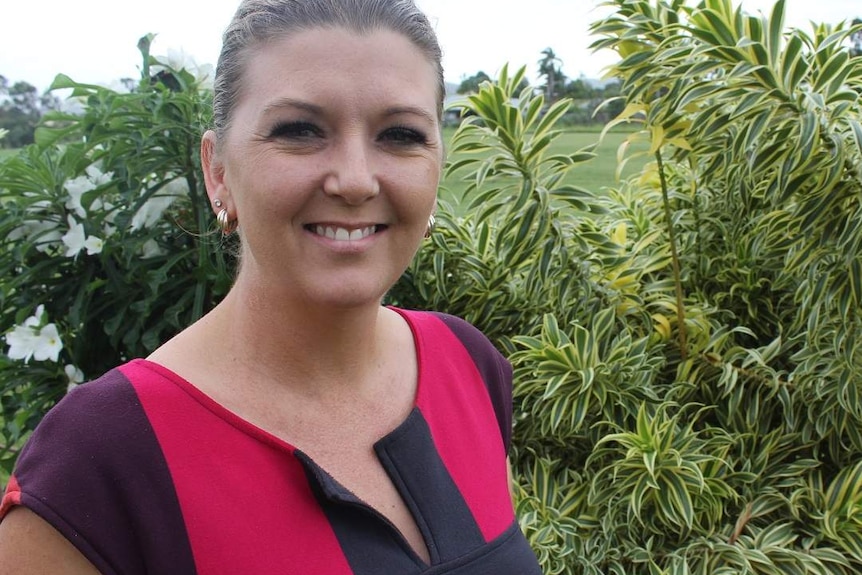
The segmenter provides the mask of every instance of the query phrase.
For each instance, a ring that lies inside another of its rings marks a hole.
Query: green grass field
[[[630,134],[629,132],[613,131],[606,134],[594,151],[597,156],[590,161],[574,166],[564,181],[596,193],[601,193],[608,188],[618,186],[619,182],[616,178],[618,148]],[[598,143],[600,138],[599,129],[566,130],[553,144],[550,153],[570,153]],[[443,181],[441,193],[442,197],[457,206],[460,202],[454,199],[461,198],[468,183],[463,180],[466,170],[462,170]],[[647,160],[646,156],[638,156],[627,163],[621,175],[624,179],[638,172]],[[446,129],[443,136],[450,139],[455,129]],[[643,150],[643,145],[631,148]],[[455,158],[450,156],[450,161]]]

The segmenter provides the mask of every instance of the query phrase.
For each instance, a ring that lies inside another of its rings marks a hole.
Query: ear
[[[230,191],[225,180],[225,169],[220,155],[217,150],[217,137],[214,131],[208,129],[202,136],[200,152],[202,169],[208,197],[214,213],[216,214],[225,207],[232,216],[234,211]],[[216,198],[222,202],[222,208],[215,208]]]

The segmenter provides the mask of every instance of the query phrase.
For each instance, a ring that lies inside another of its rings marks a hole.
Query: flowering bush
[[[37,132],[35,144],[0,164],[0,296],[0,333],[5,333],[5,355],[0,355],[0,446],[0,468],[8,470],[26,433],[69,386],[100,374],[128,358],[144,355],[209,309],[229,288],[233,264],[215,227],[203,187],[199,163],[199,135],[209,121],[210,99],[207,70],[177,61],[177,57],[157,58],[150,55],[151,35],[138,43],[144,60],[140,82],[128,92],[78,83],[60,74],[51,88],[69,90],[81,113],[57,112],[47,115]]]

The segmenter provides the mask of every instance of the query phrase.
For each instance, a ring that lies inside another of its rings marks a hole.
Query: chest
[[[171,472],[198,571],[201,575],[232,572],[378,575],[382,573],[468,575],[483,573],[507,575],[538,573],[534,557],[517,529],[508,490],[505,449],[498,420],[485,382],[469,359],[447,340],[438,347],[424,346],[427,357],[408,403],[394,398],[377,403],[387,409],[371,409],[359,402],[338,417],[301,410],[291,413],[286,428],[277,418],[262,427],[208,402],[209,409],[199,409],[170,388],[159,387],[151,398],[146,390],[139,390]],[[428,561],[415,551],[421,545],[425,546]],[[172,405],[172,414],[159,411],[163,405]]]
[[[322,485],[333,485],[334,502],[347,497],[349,505],[368,507],[369,515],[379,515],[378,519],[391,525],[394,538],[403,538],[405,552],[414,554],[425,563],[430,563],[430,554],[422,532],[407,501],[396,486],[391,467],[384,467],[373,445],[385,434],[380,433],[380,422],[370,424],[364,419],[352,425],[331,430],[323,430],[315,434],[303,433],[304,441],[295,442],[306,458],[304,463]],[[373,419],[387,421],[388,417]]]
[[[170,427],[179,434],[161,440],[172,475],[193,553],[200,575],[231,572],[348,574],[421,573],[431,565],[440,566],[496,548],[495,544],[515,524],[506,481],[505,454],[500,443],[496,449],[483,449],[480,435],[495,431],[495,426],[466,421],[455,428],[462,450],[433,433],[438,424],[431,421],[416,407],[400,425],[371,446],[371,454],[352,458],[349,466],[335,460],[338,450],[323,455],[321,462],[300,450],[290,449],[273,438],[246,433],[202,414],[184,418],[184,428]],[[464,573],[525,573],[529,570],[464,571]],[[377,462],[373,472],[367,472],[369,457]]]

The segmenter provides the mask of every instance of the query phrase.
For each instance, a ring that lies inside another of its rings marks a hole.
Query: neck
[[[225,336],[226,347],[232,363],[239,368],[274,381],[288,383],[298,390],[304,389],[316,395],[326,393],[328,389],[355,384],[379,362],[383,340],[381,325],[385,312],[378,302],[347,308],[298,304],[285,297],[259,294],[259,290],[248,290],[238,283],[214,312],[214,320],[220,324]]]

